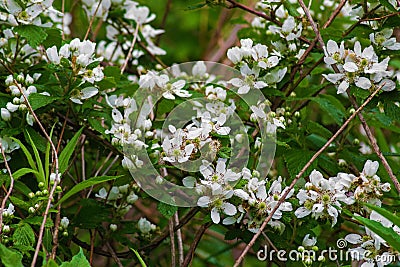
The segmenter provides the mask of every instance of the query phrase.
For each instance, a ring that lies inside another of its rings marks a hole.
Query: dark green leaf
[[[14,244],[18,246],[18,245],[27,246],[32,246],[35,242],[35,234],[32,228],[29,224],[23,223],[22,225],[18,225],[14,232],[13,237]]]
[[[0,257],[1,261],[4,266],[5,267],[23,267],[22,260],[22,255],[15,251],[6,247],[2,244],[0,242]]]
[[[31,104],[33,110],[35,110],[45,106],[59,99],[58,97],[50,96],[43,95],[38,93],[33,93],[28,96],[28,99]]]
[[[44,28],[34,25],[20,25],[15,27],[14,26],[14,31],[20,35],[21,37],[26,38],[28,42],[31,47],[35,48],[40,44],[46,39],[48,35],[44,29]]]
[[[121,177],[124,175],[120,175],[118,176],[100,176],[91,178],[80,183],[76,185],[72,188],[65,194],[63,196],[58,202],[55,206],[58,206],[73,195],[81,191],[86,188],[96,185],[103,182],[116,179]]]
[[[78,140],[83,130],[83,128],[81,128],[69,141],[65,147],[62,151],[59,157],[59,173],[62,174],[67,169],[69,161],[71,157],[73,152],[76,147]]]
[[[159,202],[157,206],[158,211],[165,217],[168,219],[170,218],[177,212],[178,208],[179,207],[169,205],[165,203],[161,202]]]
[[[70,262],[64,262],[59,266],[62,267],[90,267],[90,264],[86,258],[83,252],[82,248],[81,247],[79,253],[74,256]]]

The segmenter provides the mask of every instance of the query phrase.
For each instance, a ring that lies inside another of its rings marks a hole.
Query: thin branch
[[[132,43],[130,47],[125,61],[121,68],[121,73],[122,75],[125,70],[131,57],[133,49],[137,39],[140,24],[136,23],[136,26],[133,38]]]
[[[285,191],[275,206],[264,221],[260,227],[258,231],[253,237],[249,243],[242,252],[238,259],[235,262],[234,267],[238,267],[251,247],[253,246],[257,238],[259,237],[266,226],[280,206],[284,201],[289,193],[294,187],[297,182],[311,165],[324,151],[343,131],[347,126],[355,117],[373,98],[379,91],[382,88],[380,87],[375,90],[357,110],[351,115],[334,135],[328,140],[324,146],[317,151],[296,176],[290,185]]]
[[[361,122],[369,140],[372,146],[374,151],[377,155],[378,157],[381,161],[383,165],[394,185],[399,194],[400,194],[400,184],[397,178],[394,174],[391,168],[379,147],[374,136],[373,135],[365,119],[362,114],[363,113],[359,113],[358,116]],[[350,101],[352,104],[354,108],[358,108],[357,102],[356,101],[354,97],[350,95],[349,91],[347,91]]]
[[[14,179],[12,175],[12,173],[8,164],[4,150],[2,145],[0,141],[0,148],[7,171],[10,177],[10,186],[8,191],[2,202],[0,212],[0,234],[2,233],[3,227],[3,214],[7,200],[10,196],[13,189],[14,183]]]
[[[174,217],[171,217],[168,223],[169,229],[170,242],[171,250],[171,267],[175,267],[176,265],[176,255],[175,242],[174,225],[175,225],[174,221]]]
[[[178,229],[176,232],[178,246],[179,266],[183,266],[182,265],[184,261],[184,254],[183,247],[182,234],[181,229]],[[178,210],[174,215],[175,226],[178,226],[179,224],[179,219]]]
[[[159,29],[165,29],[166,22],[168,17],[172,2],[172,0],[167,0],[167,2],[165,8],[164,13],[161,24],[160,25]],[[155,41],[155,45],[159,45],[161,37],[161,35],[158,35]]]
[[[201,225],[201,226],[197,232],[191,245],[188,252],[182,265],[182,267],[188,267],[191,262],[193,258],[194,254],[195,251],[204,233],[207,229],[209,227],[212,225],[212,222],[208,222],[208,223]]]
[[[86,40],[87,39],[92,27],[92,25],[93,23],[99,8],[102,3],[102,0],[100,0],[98,4],[94,13],[94,14],[90,20],[88,28],[85,35],[84,40]]]
[[[312,28],[316,35],[317,39],[325,53],[325,48],[324,50],[325,44],[323,40],[316,24],[313,19],[309,10],[304,3],[304,1],[303,0],[299,0],[299,3],[305,13],[307,18],[310,23]]]
[[[116,254],[114,250],[109,242],[107,242],[106,245],[108,249],[111,254],[112,257],[119,267],[123,267],[123,266],[120,260]]]

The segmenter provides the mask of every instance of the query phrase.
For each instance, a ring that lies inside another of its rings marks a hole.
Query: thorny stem
[[[2,233],[3,227],[3,214],[7,200],[10,196],[13,189],[14,183],[14,179],[11,172],[10,168],[6,159],[6,156],[2,145],[0,141],[0,148],[7,171],[10,177],[10,186],[8,191],[2,202],[0,212],[0,234]]]
[[[311,165],[319,155],[321,155],[325,150],[343,131],[347,126],[373,98],[380,90],[382,86],[375,90],[357,110],[351,115],[334,135],[326,142],[324,146],[317,151],[296,176],[292,182],[289,186],[284,192],[275,206],[264,221],[260,227],[258,231],[253,237],[249,243],[242,252],[238,259],[235,262],[234,267],[238,267],[243,260],[245,256],[250,249],[254,244],[258,237],[260,236],[264,229],[280,206],[284,201],[289,193],[294,187],[297,182]]]

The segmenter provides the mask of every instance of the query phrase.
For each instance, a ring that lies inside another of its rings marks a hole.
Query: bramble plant
[[[318,1],[290,0],[237,1],[233,0],[180,1],[84,0],[9,0],[0,2],[0,146],[1,154],[0,261],[5,267],[28,266],[258,266],[289,266],[400,266],[400,184],[397,178],[400,174],[400,2],[393,0]]]

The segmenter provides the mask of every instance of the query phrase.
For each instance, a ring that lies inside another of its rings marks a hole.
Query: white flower
[[[60,226],[65,229],[68,227],[69,223],[69,219],[67,217],[63,217],[60,222]]]
[[[362,173],[366,176],[369,177],[373,177],[376,173],[379,167],[379,163],[376,161],[367,160],[367,161],[364,166],[363,171]]]
[[[150,22],[154,17],[155,16],[150,16],[149,18],[150,12],[150,11],[148,7],[144,6],[139,7],[133,6],[125,13],[124,17],[127,19],[130,19],[135,20],[138,24],[142,24]]]
[[[263,81],[255,81],[258,77],[259,71],[255,69],[251,70],[248,66],[247,64],[246,64],[241,67],[241,72],[243,76],[243,79],[237,78],[232,78],[228,83],[232,84],[234,86],[239,88],[238,90],[238,94],[246,94],[253,88],[260,89],[266,87],[268,84]]]
[[[155,229],[155,225],[153,224],[145,218],[140,218],[138,222],[138,227],[141,233],[146,234],[147,234],[153,230]]]
[[[46,51],[47,56],[50,62],[54,64],[59,65],[60,63],[60,56],[58,54],[57,47],[55,46],[49,47]]]
[[[335,41],[331,40],[327,41],[326,52],[328,55],[329,56],[325,56],[324,59],[325,63],[330,65],[335,64],[343,59],[344,55],[344,42],[341,42],[340,47],[338,45]]]
[[[237,64],[242,60],[243,56],[240,48],[238,47],[235,47],[228,49],[227,54],[228,59],[234,64]]]
[[[5,121],[10,121],[11,119],[11,114],[8,109],[4,108],[1,108],[1,118]]]
[[[81,100],[89,99],[90,98],[98,94],[98,89],[95,87],[87,87],[76,93],[78,94],[73,96],[69,99],[73,102],[77,104],[83,104]]]
[[[302,245],[305,247],[310,247],[314,246],[317,242],[317,238],[315,237],[310,237],[310,234],[308,234],[303,238]]]

